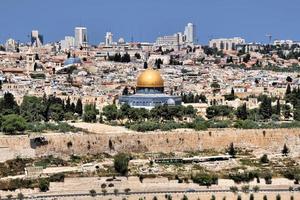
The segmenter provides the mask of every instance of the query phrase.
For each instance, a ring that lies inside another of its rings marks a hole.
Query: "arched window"
[[[220,44],[220,49],[223,50],[224,48],[224,44],[222,40]]]
[[[235,43],[232,43],[232,45],[231,49],[234,50],[235,50]]]

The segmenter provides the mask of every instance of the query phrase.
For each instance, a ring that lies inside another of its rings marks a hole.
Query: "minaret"
[[[35,57],[35,55],[32,51],[30,47],[26,53],[26,70],[27,72],[31,72],[34,71]]]

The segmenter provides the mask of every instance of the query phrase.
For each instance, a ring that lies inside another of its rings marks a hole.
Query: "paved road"
[[[229,192],[231,193],[232,191],[228,189],[221,190],[211,189],[207,189],[205,190],[190,190],[182,191],[184,190],[170,191],[159,191],[139,192],[131,192],[127,193],[123,192],[118,192],[118,195],[147,195],[151,194],[155,195],[160,194],[175,194],[194,193],[225,193]],[[77,197],[90,196],[92,195],[89,192],[85,193],[75,193],[55,194],[48,194],[46,193],[42,195],[33,195],[30,197],[25,197],[22,199],[51,199],[56,198],[73,197]],[[257,192],[277,192],[275,193],[282,192],[288,192],[291,190],[287,189],[261,189]],[[97,193],[94,195],[99,196],[104,196],[104,195],[103,193]],[[112,195],[116,195],[113,193],[106,193],[105,195]],[[300,190],[294,190],[294,192],[300,192]],[[249,192],[254,192],[254,191],[250,189]],[[18,199],[16,198],[10,198],[13,199]],[[1,198],[4,199],[6,198]]]

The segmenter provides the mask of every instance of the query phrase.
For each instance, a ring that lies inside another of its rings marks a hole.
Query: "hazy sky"
[[[262,42],[267,42],[266,34],[270,33],[274,38],[300,40],[300,25],[299,20],[300,4],[300,0],[104,0],[11,0],[0,0],[0,44],[10,37],[24,42],[29,41],[28,35],[32,29],[38,29],[44,36],[45,42],[62,40],[65,35],[74,35],[74,26],[86,26],[88,30],[89,43],[95,44],[104,41],[104,36],[106,31],[112,31],[114,35],[114,41],[123,36],[129,42],[132,36],[134,41],[148,41],[153,42],[157,36],[176,33],[184,30],[184,26],[189,22],[194,23],[197,27],[197,36],[200,44],[206,44],[210,38],[240,36],[245,38],[249,42],[255,41]]]

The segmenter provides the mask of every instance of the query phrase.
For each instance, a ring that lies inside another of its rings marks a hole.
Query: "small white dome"
[[[171,98],[167,100],[167,104],[170,105],[175,105],[175,103],[174,99]]]
[[[118,43],[122,44],[126,42],[125,41],[124,38],[120,38],[118,41]]]

